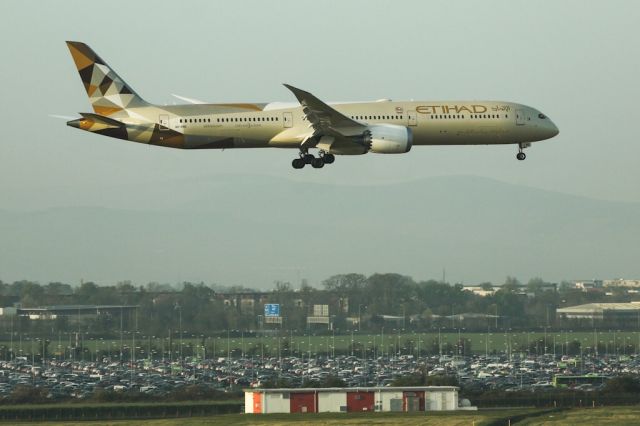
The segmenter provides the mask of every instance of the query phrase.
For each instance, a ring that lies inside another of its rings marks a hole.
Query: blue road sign
[[[264,307],[264,315],[268,317],[276,317],[280,316],[280,305],[278,304],[265,304]]]

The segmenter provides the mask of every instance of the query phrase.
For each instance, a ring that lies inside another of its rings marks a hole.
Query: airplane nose
[[[545,117],[545,118],[540,129],[541,131],[541,135],[545,139],[549,139],[554,137],[559,134],[559,130],[557,126],[547,117]]]

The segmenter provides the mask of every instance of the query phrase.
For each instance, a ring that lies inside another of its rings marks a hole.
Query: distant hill
[[[468,176],[433,178],[405,183],[369,186],[311,184],[270,177],[218,176],[214,178],[177,181],[137,188],[138,197],[131,210],[99,207],[67,207],[31,212],[0,211],[0,279],[7,281],[21,278],[78,282],[81,278],[107,282],[128,279],[140,284],[154,280],[164,282],[186,280],[238,284],[266,288],[276,279],[295,281],[306,277],[314,284],[337,272],[399,272],[419,279],[440,278],[445,267],[448,279],[470,284],[488,280],[499,283],[508,274],[524,280],[537,275],[549,280],[600,277],[640,277],[639,247],[640,227],[640,204],[594,200]]]

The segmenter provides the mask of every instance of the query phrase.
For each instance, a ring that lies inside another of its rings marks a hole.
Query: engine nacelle
[[[405,126],[386,124],[381,125],[371,125],[365,133],[365,140],[369,146],[369,151],[374,153],[391,154],[405,153],[409,152],[412,146],[413,135],[411,129]]]

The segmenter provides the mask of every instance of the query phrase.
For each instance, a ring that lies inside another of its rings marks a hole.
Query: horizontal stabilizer
[[[97,125],[101,128],[118,128],[123,127],[126,125],[119,121],[98,114],[90,113],[80,113],[82,118],[77,119],[67,122],[67,125],[76,128],[87,129],[92,126]]]
[[[115,127],[120,127],[124,125],[124,123],[114,119],[104,116],[98,114],[90,113],[81,113],[79,114],[88,120],[107,125],[111,125]]]

